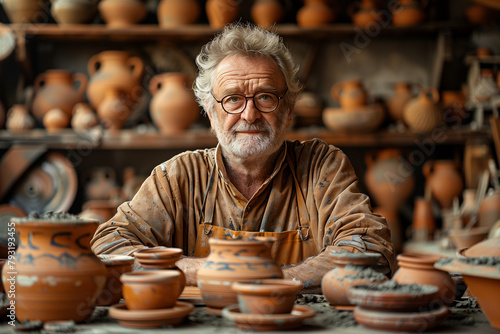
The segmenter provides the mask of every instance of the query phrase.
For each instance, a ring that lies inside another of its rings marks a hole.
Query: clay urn
[[[391,98],[387,101],[387,105],[388,109],[390,115],[393,120],[403,122],[403,118],[404,108],[413,97],[411,89],[411,84],[406,82],[397,82],[394,87],[394,92]]]
[[[101,0],[98,5],[98,10],[102,18],[110,28],[120,28],[132,26],[142,21],[147,16],[147,9],[145,4],[140,0]]]
[[[237,299],[236,292],[229,288],[232,283],[239,281],[244,281],[274,278],[283,278],[283,274],[281,269],[272,258],[271,249],[276,239],[272,238],[257,237],[250,239],[234,239],[228,240],[209,238],[210,253],[202,266],[197,273],[197,283],[202,295],[203,300],[207,306],[207,312],[213,314],[220,315],[223,308],[230,305],[237,304]]]
[[[367,104],[367,95],[366,91],[363,86],[361,81],[357,80],[351,80],[338,83],[332,86],[331,93],[332,97],[340,104],[340,108],[346,111],[354,111],[363,106]]]
[[[132,56],[127,51],[105,51],[90,57],[88,64],[88,71],[90,78],[87,90],[87,96],[91,105],[96,109],[106,97],[107,92],[111,90],[120,91],[126,94],[128,103],[132,106],[142,94],[142,89],[141,82],[144,68],[144,64],[141,58]]]
[[[51,12],[52,16],[56,22],[60,25],[77,24],[83,24],[91,22],[95,16],[97,9],[96,0],[52,0]]]
[[[480,204],[478,212],[478,221],[477,225],[483,227],[492,228],[497,221],[500,220],[500,190],[495,190],[494,192],[484,197]]]
[[[25,24],[38,22],[42,18],[44,17],[49,9],[49,0],[2,0],[2,6],[8,18],[11,23],[23,23]]]
[[[207,0],[205,7],[210,27],[217,29],[221,29],[226,25],[236,20],[238,16],[239,10],[239,1],[235,0]]]
[[[230,287],[236,292],[240,311],[244,313],[263,314],[287,314],[292,312],[296,298],[298,292],[302,290],[303,286],[301,282],[288,279],[262,279],[264,280],[234,282]]]
[[[11,222],[15,225],[19,238],[19,245],[12,265],[3,269],[3,280],[4,288],[9,289],[12,282],[10,272],[13,265],[17,273],[15,284],[15,295],[11,296],[12,300],[16,307],[16,317],[19,322],[39,320],[43,323],[58,320],[71,320],[75,322],[83,322],[92,315],[96,301],[106,282],[106,267],[90,249],[90,241],[98,226],[98,221],[83,219],[66,213],[49,213],[41,216],[33,214],[23,218],[11,218]]]
[[[71,127],[76,130],[86,130],[99,125],[99,121],[97,116],[93,109],[91,108],[89,104],[85,103],[77,103],[73,109],[73,116],[71,119]]]
[[[413,0],[400,0],[399,5],[392,13],[392,21],[393,25],[402,27],[405,26],[411,26],[419,24],[425,20],[425,12],[420,5],[419,1]]]
[[[419,133],[424,133],[429,132],[443,124],[443,116],[441,108],[438,103],[439,99],[439,93],[434,89],[423,89],[420,93],[418,97],[411,99],[404,108],[403,117],[404,121],[411,131]]]
[[[127,97],[125,93],[119,90],[115,89],[109,89],[106,93],[102,102],[98,105],[97,110],[97,114],[99,119],[103,124],[105,128],[112,132],[117,132],[122,129],[125,123],[128,119],[131,113],[131,107],[128,102]]]
[[[362,0],[357,9],[354,6],[350,8],[350,14],[353,24],[356,26],[364,28],[365,27],[376,24],[380,25],[381,23],[385,21],[381,15],[382,11],[378,8],[376,0]]]
[[[43,124],[47,132],[56,132],[62,129],[67,128],[70,123],[71,117],[60,108],[54,108],[47,111],[43,117]]]
[[[304,6],[299,9],[296,16],[297,24],[301,27],[308,28],[319,27],[327,25],[331,23],[335,20],[335,15],[334,11],[330,7],[327,0],[304,0]]]
[[[382,255],[378,253],[339,253],[331,252],[329,255],[331,260],[337,267],[329,271],[323,276],[321,286],[323,294],[329,303],[335,308],[340,309],[352,310],[354,306],[349,302],[347,293],[349,288],[356,285],[365,284],[372,284],[381,283],[389,279],[384,275],[376,270],[378,262]]]
[[[163,135],[172,135],[179,134],[186,131],[198,118],[201,113],[191,86],[191,81],[184,73],[163,73],[153,77],[150,82],[150,90],[153,96],[150,105],[150,113],[154,123]]]
[[[196,23],[201,15],[201,8],[198,0],[186,0],[182,1],[174,0],[161,0],[158,6],[157,11],[157,17],[159,26],[165,28],[181,26]]]
[[[166,270],[156,270],[154,271],[135,271],[121,274],[120,279],[123,285],[122,292],[126,305],[129,310],[150,310],[172,308],[176,305],[177,300],[181,293],[180,284],[180,273],[176,271]]]
[[[452,206],[453,199],[461,195],[464,188],[463,178],[461,173],[459,171],[459,166],[456,161],[448,160],[429,160],[422,166],[422,172],[426,179],[425,187],[431,191],[433,197],[438,203],[442,209],[450,209]]]
[[[58,108],[65,112],[71,118],[73,106],[84,100],[84,94],[87,87],[87,77],[82,73],[71,73],[70,71],[57,69],[55,70],[49,70],[37,76],[34,83],[35,95],[33,101],[32,112],[34,117],[42,123],[45,113],[54,108]]]
[[[317,125],[321,124],[322,120],[323,106],[323,102],[319,95],[313,92],[307,91],[303,91],[298,95],[294,108],[294,113],[296,117],[296,126],[304,126]]]
[[[256,0],[252,6],[251,11],[251,16],[254,23],[266,29],[270,29],[272,27],[277,23],[279,23],[284,19],[285,11],[284,7],[279,0]]]
[[[422,242],[434,239],[434,235],[436,228],[436,220],[433,211],[432,205],[432,201],[428,199],[420,197],[416,197],[414,202],[414,206],[412,218],[412,241]]]
[[[396,212],[404,204],[415,188],[415,178],[410,169],[404,167],[410,165],[404,158],[400,149],[384,149],[376,152],[374,151],[368,152],[365,156],[365,160],[367,168],[365,174],[365,184],[369,192],[374,198],[377,205],[382,207],[394,209]]]
[[[25,105],[15,104],[8,110],[7,114],[6,123],[5,125],[7,130],[14,132],[21,132],[26,131],[32,129],[35,125],[35,121],[29,112],[28,108]]]
[[[120,276],[125,273],[132,271],[132,266],[134,262],[134,258],[130,256],[111,254],[101,254],[97,256],[106,265],[106,283],[97,300],[96,305],[99,306],[110,306],[119,302],[122,295],[122,284],[120,280]]]
[[[434,264],[440,259],[440,256],[429,254],[402,253],[397,256],[398,269],[392,279],[398,283],[403,284],[407,284],[432,285],[438,287],[439,294],[438,297],[442,305],[448,306],[452,304],[455,298],[456,292],[456,288],[453,280],[448,272],[439,270],[434,268]]]

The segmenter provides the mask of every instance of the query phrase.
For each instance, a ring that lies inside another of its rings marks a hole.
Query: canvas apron
[[[310,220],[304,198],[296,176],[294,167],[288,154],[287,155],[287,160],[293,176],[297,195],[297,204],[299,216],[298,228],[295,230],[280,232],[263,232],[235,231],[230,229],[213,225],[213,214],[215,209],[216,197],[217,193],[218,173],[214,164],[209,180],[209,184],[205,194],[202,206],[202,214],[198,225],[196,243],[194,252],[194,256],[201,257],[205,257],[209,255],[210,247],[208,242],[209,238],[226,239],[238,239],[258,236],[271,237],[277,239],[272,248],[272,255],[277,264],[282,265],[287,265],[296,264],[309,257],[317,255],[317,249],[312,235],[310,232]]]

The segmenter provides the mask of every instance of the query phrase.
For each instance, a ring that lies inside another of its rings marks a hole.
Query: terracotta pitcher
[[[394,89],[394,93],[392,97],[387,101],[387,105],[389,113],[392,119],[403,122],[403,118],[404,108],[413,97],[411,90],[411,84],[404,82],[400,82],[395,84]]]
[[[206,5],[206,12],[210,26],[215,29],[219,29],[223,28],[226,24],[230,23],[236,20],[238,16],[239,10],[239,1],[235,0],[207,0]]]
[[[251,9],[251,16],[254,23],[267,29],[273,27],[276,23],[280,23],[284,18],[285,10],[282,4],[277,0],[256,0]]]
[[[418,24],[425,20],[425,13],[422,7],[418,1],[412,0],[400,0],[398,8],[392,12],[392,23],[396,26],[410,26]]]
[[[367,94],[360,80],[352,80],[350,81],[346,81],[334,85],[331,90],[331,94],[334,99],[339,102],[341,108],[346,111],[355,110],[360,107],[366,105],[367,101]]]
[[[150,114],[155,124],[159,129],[162,134],[169,135],[178,134],[183,132],[193,123],[197,120],[200,113],[200,110],[196,101],[195,96],[190,86],[191,82],[185,74],[181,73],[165,73],[154,76],[150,82],[150,90],[153,96],[150,107]]]
[[[302,27],[320,27],[332,23],[335,19],[335,14],[333,10],[327,5],[328,1],[324,0],[305,0],[305,3],[303,7],[299,9],[296,16],[297,24]]]
[[[105,265],[93,253],[90,248],[90,241],[99,223],[94,220],[88,220],[75,217],[70,219],[65,216],[59,217],[57,213],[50,217],[35,218],[31,217],[10,219],[14,223],[19,237],[19,244],[13,266],[17,274],[14,283],[11,279],[11,273],[12,267],[4,266],[3,273],[3,279],[5,290],[10,290],[11,283],[15,284],[15,294],[12,298],[15,303],[16,316],[18,321],[22,322],[28,320],[45,322],[59,320],[72,320],[76,322],[81,322],[87,319],[92,315],[96,301],[106,282],[106,272]]]
[[[209,313],[219,314],[223,308],[229,305],[237,304],[237,298],[236,294],[230,287],[233,282],[244,280],[254,280],[268,278],[282,278],[283,274],[280,267],[274,261],[271,254],[271,247],[275,240],[274,238],[264,238],[258,237],[253,239],[227,240],[209,238],[210,249],[210,253],[202,267],[199,270],[197,274],[197,281],[204,301],[208,308]]]
[[[434,89],[423,89],[418,97],[414,98],[407,103],[404,109],[403,116],[404,121],[412,131],[420,133],[429,132],[443,124],[443,118],[442,111],[438,104],[439,98],[439,93]]]
[[[34,82],[35,96],[33,101],[32,112],[35,118],[41,123],[45,114],[50,109],[58,108],[65,112],[70,118],[74,105],[84,100],[84,94],[87,87],[87,76],[81,73],[74,73],[64,70],[49,70],[39,75],[38,75]]]
[[[457,162],[449,160],[438,160],[434,161],[427,161],[423,166],[423,173],[426,178],[426,183],[425,187],[429,189],[441,208],[446,209],[450,209],[452,206],[453,198],[461,195],[464,187],[462,175],[459,171],[459,166]]]
[[[3,0],[2,5],[11,23],[33,23],[38,21],[44,14],[48,12],[49,8],[49,0]]]
[[[201,12],[200,3],[196,0],[186,0],[182,1],[174,0],[161,0],[158,6],[157,13],[158,22],[160,27],[166,27],[164,28],[179,26],[196,23],[200,16]]]
[[[90,78],[87,90],[87,95],[92,107],[97,108],[104,99],[106,92],[113,89],[123,91],[131,102],[135,102],[142,94],[141,80],[144,68],[144,64],[141,58],[131,56],[127,51],[105,51],[91,57],[88,64],[88,71]]]

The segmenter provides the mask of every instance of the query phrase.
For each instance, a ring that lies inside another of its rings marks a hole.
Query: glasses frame
[[[212,91],[210,91],[211,94],[215,101],[220,104],[222,108],[227,114],[234,115],[240,114],[244,112],[246,108],[248,103],[248,99],[252,99],[254,103],[255,108],[260,112],[263,113],[271,113],[275,111],[279,106],[280,102],[284,97],[288,90],[288,86],[285,90],[285,91],[281,97],[276,94],[277,93],[267,92],[263,91],[253,95],[254,96],[247,96],[240,94],[229,94],[223,97],[222,99],[218,100],[214,95]],[[273,110],[269,111],[264,111],[260,110],[254,100],[255,96],[259,95],[260,94],[271,94],[277,97],[278,98],[278,102]],[[231,96],[239,96],[244,98],[245,100],[245,104],[243,108],[240,112],[228,112],[224,107],[223,100]]]

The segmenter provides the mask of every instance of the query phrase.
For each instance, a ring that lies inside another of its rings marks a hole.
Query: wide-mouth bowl
[[[462,229],[458,230],[458,229],[453,230],[449,233],[449,237],[457,249],[469,248],[483,240],[487,238],[490,229],[487,227],[476,227],[474,228],[466,229]]]
[[[233,283],[231,286],[232,289],[238,293],[252,295],[266,296],[267,295],[273,295],[277,296],[281,294],[296,294],[303,288],[303,284],[299,281],[295,281],[290,279],[263,279],[259,280],[239,281]]]
[[[179,282],[181,277],[181,273],[177,271],[173,270],[152,270],[150,271],[135,271],[122,274],[120,277],[121,282],[125,284],[144,283],[158,283],[162,284],[164,283]]]
[[[179,258],[183,255],[183,250],[179,248],[155,247],[153,248],[148,248],[142,249],[134,253],[134,257],[140,260],[159,260],[166,259]]]

